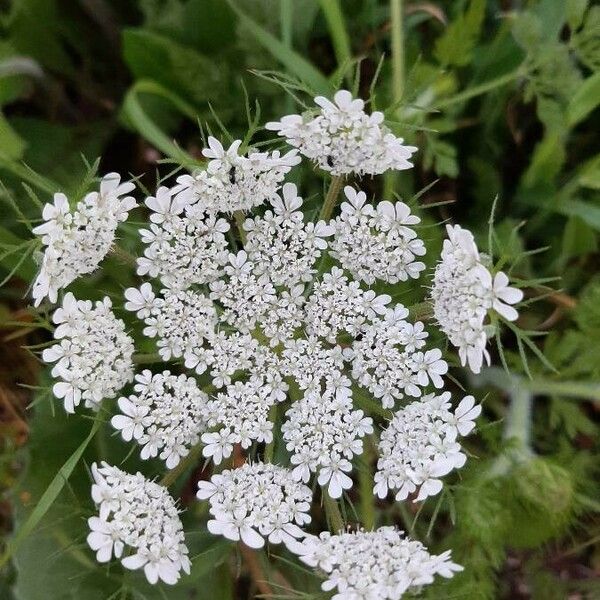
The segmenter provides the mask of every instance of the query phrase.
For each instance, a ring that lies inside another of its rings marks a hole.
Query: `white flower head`
[[[203,341],[214,333],[217,322],[217,314],[212,301],[204,295],[193,290],[178,290],[168,288],[161,290],[161,296],[156,296],[149,283],[145,283],[139,288],[128,288],[125,292],[125,308],[137,314],[145,322],[144,334],[149,337],[156,338],[160,356],[165,360],[189,356],[197,348],[202,345]]]
[[[430,394],[396,412],[386,429],[382,432],[379,447],[379,457],[375,479],[374,493],[381,498],[385,498],[390,490],[394,492],[396,500],[401,501],[418,490],[417,502],[440,492],[443,484],[440,478],[465,464],[466,457],[456,439],[471,432],[475,425],[474,421],[481,413],[481,405],[476,405],[473,396],[466,396],[452,413],[450,402],[451,396],[449,392],[444,392],[440,395]]]
[[[218,277],[227,261],[227,241],[225,235],[230,227],[226,220],[217,216],[214,212],[207,212],[196,203],[189,202],[166,187],[160,187],[155,197],[146,198],[146,204],[151,210],[149,229],[140,229],[141,240],[146,246],[143,257],[138,258],[137,274],[160,278],[163,285],[170,288],[185,289],[195,284],[204,284],[214,280]]]
[[[257,275],[268,274],[273,285],[290,287],[296,284],[312,280],[315,262],[319,259],[323,250],[327,248],[326,238],[333,234],[333,229],[321,221],[315,223],[304,223],[304,216],[301,210],[302,200],[297,194],[297,189],[294,183],[285,183],[283,187],[283,199],[278,196],[270,202],[274,211],[268,210],[262,218],[258,216],[245,222],[243,227],[247,232],[245,249]]]
[[[321,108],[316,116],[287,115],[277,122],[266,123],[266,129],[275,131],[302,154],[317,164],[320,168],[337,176],[350,174],[365,175],[376,175],[391,169],[398,170],[408,169],[413,166],[409,159],[418,148],[403,145],[403,139],[395,137],[383,122],[384,116],[378,110],[368,115],[364,110],[364,102],[359,99],[353,99],[351,93],[345,90],[340,90],[334,96],[333,102],[323,97],[315,97],[315,103]]]
[[[509,286],[509,278],[502,272],[498,272],[494,277],[482,262],[472,234],[458,225],[453,226],[447,225],[448,238],[444,242],[441,259],[435,270],[431,295],[435,317],[441,329],[446,335],[451,343],[458,348],[461,364],[466,365],[475,373],[479,373],[484,361],[489,364],[490,357],[486,347],[488,338],[486,324],[490,312],[494,311],[507,320],[514,321],[519,315],[513,306],[523,299],[523,291]]]
[[[111,249],[118,224],[127,219],[129,211],[137,205],[132,196],[123,196],[136,188],[132,182],[121,183],[119,174],[109,173],[102,178],[99,190],[87,194],[77,205],[75,210],[71,211],[67,197],[61,193],[55,193],[53,204],[45,204],[42,215],[44,223],[34,228],[33,232],[40,236],[45,249],[40,270],[33,284],[32,296],[37,307],[46,296],[53,303],[57,302],[59,290],[66,287],[80,276],[93,272]]]
[[[331,223],[335,232],[331,247],[331,253],[357,280],[372,284],[378,279],[390,283],[419,278],[420,274],[425,268],[425,264],[416,258],[425,255],[425,244],[420,240],[412,227],[420,222],[419,218],[410,214],[410,208],[402,202],[381,202],[375,207],[366,203],[366,196],[364,192],[356,192],[351,186],[346,186],[343,190],[348,201],[342,203],[340,215]]]
[[[438,348],[422,351],[427,335],[421,322],[412,324],[405,320],[409,311],[401,305],[397,305],[392,309],[388,309],[383,317],[374,319],[370,325],[364,328],[362,336],[354,342],[346,354],[351,359],[353,376],[359,384],[367,389],[376,397],[380,399],[384,408],[393,408],[396,400],[400,400],[406,396],[415,397],[421,396],[425,388],[430,384],[437,388],[443,387],[443,375],[448,371],[448,365],[442,358],[442,352]]]
[[[449,551],[439,555],[431,555],[421,542],[403,536],[403,532],[388,526],[372,531],[341,532],[335,535],[323,531],[319,537],[309,536],[301,543],[295,544],[292,550],[305,563],[324,572],[327,578],[321,586],[324,591],[338,590],[332,599],[339,600],[385,599],[398,600],[407,592],[416,591],[424,585],[432,584],[436,575],[447,578],[464,569],[451,561]]]
[[[364,415],[363,411],[353,409],[350,389],[345,387],[329,388],[321,393],[312,390],[305,393],[302,399],[293,403],[291,407],[286,413],[286,420],[282,427],[282,433],[288,451],[292,452],[291,462],[294,467],[292,474],[295,479],[308,483],[311,472],[318,473],[319,484],[327,487],[328,494],[334,498],[339,498],[343,491],[351,488],[352,481],[348,474],[352,467],[350,460],[363,452],[362,437],[373,432],[372,419]]]
[[[208,528],[211,533],[222,536],[234,541],[240,540],[252,548],[262,548],[267,540],[275,545],[282,542],[289,546],[305,535],[301,527],[310,522],[309,510],[312,497],[311,490],[303,484],[296,481],[287,469],[273,464],[245,464],[240,468],[225,471],[212,477],[210,481],[199,481],[197,499],[209,501],[212,519],[208,521]]]
[[[250,210],[266,201],[275,199],[285,176],[301,160],[295,149],[282,156],[278,150],[271,153],[250,151],[245,155],[239,155],[241,140],[235,140],[227,150],[212,135],[208,139],[209,147],[203,150],[203,155],[210,160],[206,169],[195,174],[180,177],[174,191],[176,196],[186,202],[196,203],[203,210],[228,213]]]
[[[167,468],[172,469],[189,453],[190,448],[199,442],[200,434],[208,428],[208,396],[199,389],[195,380],[184,375],[173,375],[168,371],[153,375],[149,370],[145,370],[136,377],[135,393],[127,397],[122,397],[117,401],[121,413],[112,417],[111,423],[121,434],[125,442],[135,439],[142,448],[140,455],[144,460],[158,455],[166,464]]]
[[[64,297],[62,307],[56,309],[53,315],[53,321],[57,326],[54,335],[57,343],[43,351],[43,361],[55,364],[52,370],[52,376],[60,380],[53,385],[53,393],[58,398],[63,399],[66,412],[72,413],[83,399],[85,406],[97,410],[102,400],[114,397],[124,385],[133,379],[133,366],[132,357],[134,349],[133,341],[126,332],[124,322],[115,317],[111,309],[111,300],[107,297],[95,303],[76,300],[72,293],[68,292]]]
[[[91,491],[92,497],[99,511],[99,515],[88,519],[90,533],[87,537],[88,546],[96,552],[96,559],[102,563],[109,562],[114,554],[128,570],[143,569],[149,583],[155,584],[159,581],[173,585],[179,580],[182,571],[189,574],[191,566],[177,507],[165,488],[147,479],[140,473],[132,475],[104,462],[98,467],[95,462],[91,467],[94,480]],[[125,547],[131,551],[127,556],[123,557]]]

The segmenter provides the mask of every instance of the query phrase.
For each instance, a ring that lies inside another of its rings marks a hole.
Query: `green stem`
[[[160,484],[166,487],[171,486],[179,477],[183,473],[193,464],[197,461],[202,447],[198,445],[190,449],[190,452],[184,457],[180,461],[175,468],[167,472],[160,481]]]
[[[404,41],[403,6],[403,0],[390,0],[391,26],[392,73],[392,98],[396,119],[401,120],[400,113],[401,111],[400,104],[404,94],[405,72]],[[386,173],[384,177],[383,198],[392,198],[398,179],[398,172],[391,170]]]
[[[334,176],[332,179],[319,216],[319,220],[329,221],[332,215],[339,194],[343,186],[344,180],[344,176]]]
[[[162,362],[160,355],[156,353],[135,353],[132,357],[133,363],[141,365],[146,364],[152,364]]]
[[[329,496],[328,492],[324,489],[322,489],[324,507],[329,525],[332,532],[337,534],[345,529],[345,525],[337,501]]]
[[[245,245],[246,239],[246,233],[243,226],[245,219],[245,214],[241,211],[234,211],[234,217],[236,224],[240,237],[241,242]]]
[[[531,423],[533,400],[532,394],[523,387],[519,387],[514,389],[510,397],[510,402],[505,420],[503,436],[505,440],[517,440],[521,448],[529,448],[531,441]]]
[[[449,98],[441,100],[435,104],[435,109],[445,108],[465,101],[477,96],[484,94],[493,89],[505,85],[523,75],[523,70],[520,68],[516,69],[516,70],[474,87],[469,88],[466,90]]]
[[[342,9],[339,0],[320,0],[320,6],[328,26],[331,37],[338,66],[341,66],[351,61],[352,57],[350,41],[348,34]]]
[[[390,4],[391,18],[391,35],[392,57],[392,72],[393,94],[393,101],[396,106],[402,98],[404,90],[404,40],[403,17],[403,0],[391,0]]]
[[[368,436],[363,443],[364,447],[362,464],[358,474],[359,479],[360,501],[362,523],[364,528],[368,531],[373,530],[375,526],[375,497],[373,493],[373,471],[372,467],[373,455],[373,449],[371,444],[371,440]]]
[[[112,251],[112,255],[126,264],[130,266],[135,266],[137,262],[135,257],[130,253],[126,250],[117,244],[113,244]]]

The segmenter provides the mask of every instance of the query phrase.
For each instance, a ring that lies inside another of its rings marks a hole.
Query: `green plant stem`
[[[245,245],[246,239],[246,233],[243,226],[245,219],[244,213],[241,211],[234,211],[234,217],[236,224],[240,237],[241,242]]]
[[[319,220],[328,221],[331,217],[340,192],[343,186],[344,180],[344,176],[334,176],[332,179],[319,216]]]
[[[335,533],[345,530],[345,525],[337,501],[329,496],[328,492],[324,488],[322,491],[323,497],[323,501],[326,514],[331,530]]]
[[[320,6],[328,26],[331,37],[338,66],[341,66],[351,61],[352,57],[350,41],[348,34],[343,12],[339,0],[320,0]]]
[[[530,448],[531,438],[531,422],[533,402],[532,394],[522,386],[520,386],[514,389],[510,397],[510,402],[505,420],[503,436],[505,440],[516,440],[521,448]]]
[[[373,449],[371,444],[371,440],[368,436],[364,441],[364,448],[361,467],[358,472],[360,496],[360,503],[362,524],[365,529],[369,531],[374,529],[375,525],[375,497],[373,493]]]
[[[190,449],[190,452],[184,457],[180,461],[175,468],[167,472],[160,481],[160,484],[166,487],[171,486],[178,478],[184,472],[193,464],[197,461],[202,447],[198,445]]]
[[[158,362],[162,362],[160,355],[156,353],[136,353],[132,355],[132,360],[134,364],[153,364]]]
[[[120,260],[124,263],[130,266],[136,266],[136,258],[130,253],[119,245],[114,243],[111,252],[113,256]]]
[[[395,117],[400,121],[400,103],[404,94],[405,68],[404,44],[403,5],[403,0],[390,0],[391,26],[392,73],[392,100],[395,107]],[[391,198],[396,187],[398,179],[398,172],[391,170],[386,173],[384,177],[384,181],[383,198]]]
[[[469,88],[466,90],[449,98],[441,100],[435,104],[435,109],[445,108],[468,100],[472,98],[486,93],[496,88],[507,84],[523,75],[523,70],[519,68],[511,72],[498,77],[482,84]]]
[[[403,18],[403,0],[390,0],[391,24],[392,69],[393,99],[394,104],[397,105],[403,97],[404,89],[404,41]]]

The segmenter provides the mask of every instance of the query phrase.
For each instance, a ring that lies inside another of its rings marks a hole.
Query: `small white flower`
[[[418,488],[419,492],[416,500],[420,501],[441,491],[443,485],[439,478],[464,465],[467,460],[456,440],[459,435],[464,436],[471,432],[474,426],[474,421],[481,412],[481,406],[474,406],[474,397],[466,396],[459,404],[453,413],[450,409],[450,392],[444,392],[438,396],[430,394],[396,412],[386,429],[382,432],[379,445],[379,457],[375,479],[374,493],[381,498],[385,498],[390,490],[396,491],[396,500],[404,500]]]
[[[411,226],[418,224],[421,220],[410,213],[409,207],[403,203],[380,202],[376,208],[366,203],[366,196],[364,192],[357,192],[351,186],[346,186],[343,190],[348,202],[342,202],[340,215],[331,223],[335,232],[334,239],[331,243],[331,254],[357,279],[372,285],[377,278],[392,284],[412,278],[417,279],[425,268],[425,264],[416,258],[425,254],[425,247]]]
[[[129,569],[143,569],[149,583],[156,584],[159,580],[172,585],[178,582],[181,570],[189,575],[191,566],[177,507],[165,488],[144,478],[140,473],[131,475],[105,463],[98,467],[95,462],[91,467],[94,480],[91,492],[100,514],[89,519],[90,533],[87,538],[88,545],[95,551],[97,560],[102,563],[109,562],[113,555],[121,560],[123,566]],[[134,552],[121,559],[125,547]]]
[[[338,590],[333,597],[337,600],[398,600],[407,592],[416,592],[424,585],[433,583],[435,574],[448,578],[464,568],[450,561],[450,551],[438,555],[430,555],[421,543],[404,537],[403,532],[391,527],[382,527],[374,531],[341,532],[335,535],[324,532],[318,537],[309,535],[300,543],[295,544],[290,548],[305,563],[324,572],[327,578],[321,586],[324,591]]]
[[[111,249],[119,222],[127,220],[129,211],[136,206],[135,200],[130,196],[121,197],[135,189],[134,183],[120,183],[120,176],[115,173],[109,173],[103,177],[100,183],[100,190],[89,193],[77,205],[74,211],[70,211],[68,199],[61,193],[54,194],[54,204],[46,204],[42,213],[44,223],[34,228],[33,233],[42,236],[42,244],[46,246],[39,274],[33,283],[32,296],[37,307],[46,296],[53,303],[57,302],[59,290],[66,287],[80,276],[94,271]]]
[[[160,456],[166,463],[168,469],[174,468],[179,462],[199,440],[201,432],[208,428],[208,396],[199,389],[195,380],[184,375],[174,376],[168,371],[154,375],[147,369],[141,374],[136,376],[135,394],[119,399],[118,404],[122,413],[112,417],[111,424],[120,431],[124,440],[130,441],[134,439],[143,446],[142,458],[155,457],[160,449]]]
[[[266,538],[272,543],[284,543],[289,547],[297,538],[301,538],[304,534],[300,527],[310,521],[309,511],[312,494],[309,488],[301,483],[296,482],[289,471],[281,467],[270,464],[245,464],[240,468],[225,471],[212,477],[210,482],[199,481],[197,497],[201,500],[209,500],[212,518],[207,524],[209,531],[216,535],[221,535],[234,541],[241,540],[247,545],[253,548],[263,547]]]
[[[363,100],[353,99],[351,93],[345,90],[339,90],[334,96],[333,102],[323,97],[316,97],[315,102],[321,109],[315,118],[292,115],[285,116],[278,122],[268,122],[265,129],[275,131],[302,154],[314,162],[322,169],[330,172],[334,175],[362,174],[377,175],[390,169],[401,170],[411,168],[410,158],[417,148],[403,145],[403,140],[394,136],[383,123],[383,113],[376,111],[370,114],[365,113]]]
[[[133,368],[132,357],[134,349],[133,340],[126,334],[124,322],[116,318],[111,310],[111,303],[108,297],[93,306],[91,302],[77,301],[71,292],[65,294],[62,307],[54,311],[53,320],[58,326],[54,333],[58,343],[44,350],[42,357],[44,361],[56,363],[52,370],[52,375],[61,380],[53,385],[54,395],[64,401],[65,410],[71,414],[83,399],[86,406],[97,410],[102,400],[114,397],[123,386],[133,379]]]
[[[448,238],[444,243],[441,259],[435,270],[431,295],[435,316],[441,329],[447,336],[450,342],[459,349],[459,355],[462,366],[467,365],[475,373],[479,373],[485,359],[489,365],[490,357],[486,349],[487,339],[486,320],[490,311],[494,310],[504,318],[510,321],[517,320],[518,312],[511,306],[521,301],[523,297],[522,291],[508,286],[509,278],[502,272],[498,272],[494,277],[481,261],[472,233],[460,226],[447,226]]]

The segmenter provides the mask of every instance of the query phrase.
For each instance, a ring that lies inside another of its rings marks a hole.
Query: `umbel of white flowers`
[[[137,260],[137,275],[151,279],[125,291],[125,309],[136,314],[163,361],[178,362],[176,370],[137,373],[132,393],[117,400],[118,410],[110,420],[125,441],[138,443],[142,460],[158,456],[171,469],[199,443],[204,456],[216,465],[232,456],[235,445],[261,453],[256,445],[283,442],[290,458],[282,465],[258,462],[222,472],[199,484],[198,498],[210,503],[209,531],[254,547],[280,542],[329,575],[324,589],[338,588],[337,598],[399,598],[405,591],[431,582],[436,574],[449,577],[457,569],[446,554],[436,557],[391,528],[316,538],[306,532],[312,500],[311,478],[333,499],[352,488],[353,460],[363,452],[363,439],[374,434],[373,418],[355,405],[358,396],[370,395],[392,417],[380,437],[373,493],[384,499],[391,491],[397,500],[422,499],[441,492],[443,476],[467,461],[458,440],[471,432],[481,409],[469,395],[452,408],[450,393],[442,390],[448,367],[440,349],[430,345],[426,322],[412,319],[407,308],[369,286],[414,281],[423,275],[425,246],[419,235],[420,220],[403,201],[371,203],[357,187],[346,185],[338,216],[314,222],[307,220],[297,186],[283,180],[303,155],[336,176],[371,174],[410,167],[411,148],[384,126],[382,113],[366,114],[363,102],[340,90],[332,102],[317,97],[318,113],[288,116],[269,126],[295,147],[290,153],[242,151],[239,140],[226,149],[212,136],[204,155],[209,161],[205,170],[179,177],[172,187],[162,186],[144,202],[149,212],[149,225],[139,231],[145,251]],[[90,544],[101,562],[117,556],[127,568],[143,568],[149,581],[173,583],[189,565],[176,507],[161,486],[105,465],[94,470],[93,496],[101,514],[90,521]],[[108,297],[94,305],[67,293],[54,315],[56,344],[44,351],[44,361],[53,362],[54,392],[70,413],[81,403],[96,410],[103,399],[115,398],[134,375],[133,342],[111,310]],[[459,349],[460,360],[478,372],[486,353],[488,318],[514,320],[521,293],[508,286],[508,277],[485,268],[469,231],[452,227],[434,276],[431,298],[438,326]],[[33,295],[37,304],[46,296],[55,303],[59,291],[80,275],[94,271],[112,245],[117,224],[136,203],[120,196],[134,189],[111,174],[71,212],[62,194],[43,209],[46,222],[37,229],[47,247]],[[229,246],[231,212],[252,211],[241,223],[243,246]],[[198,377],[211,382],[205,392]],[[134,553],[122,558],[126,546]]]

